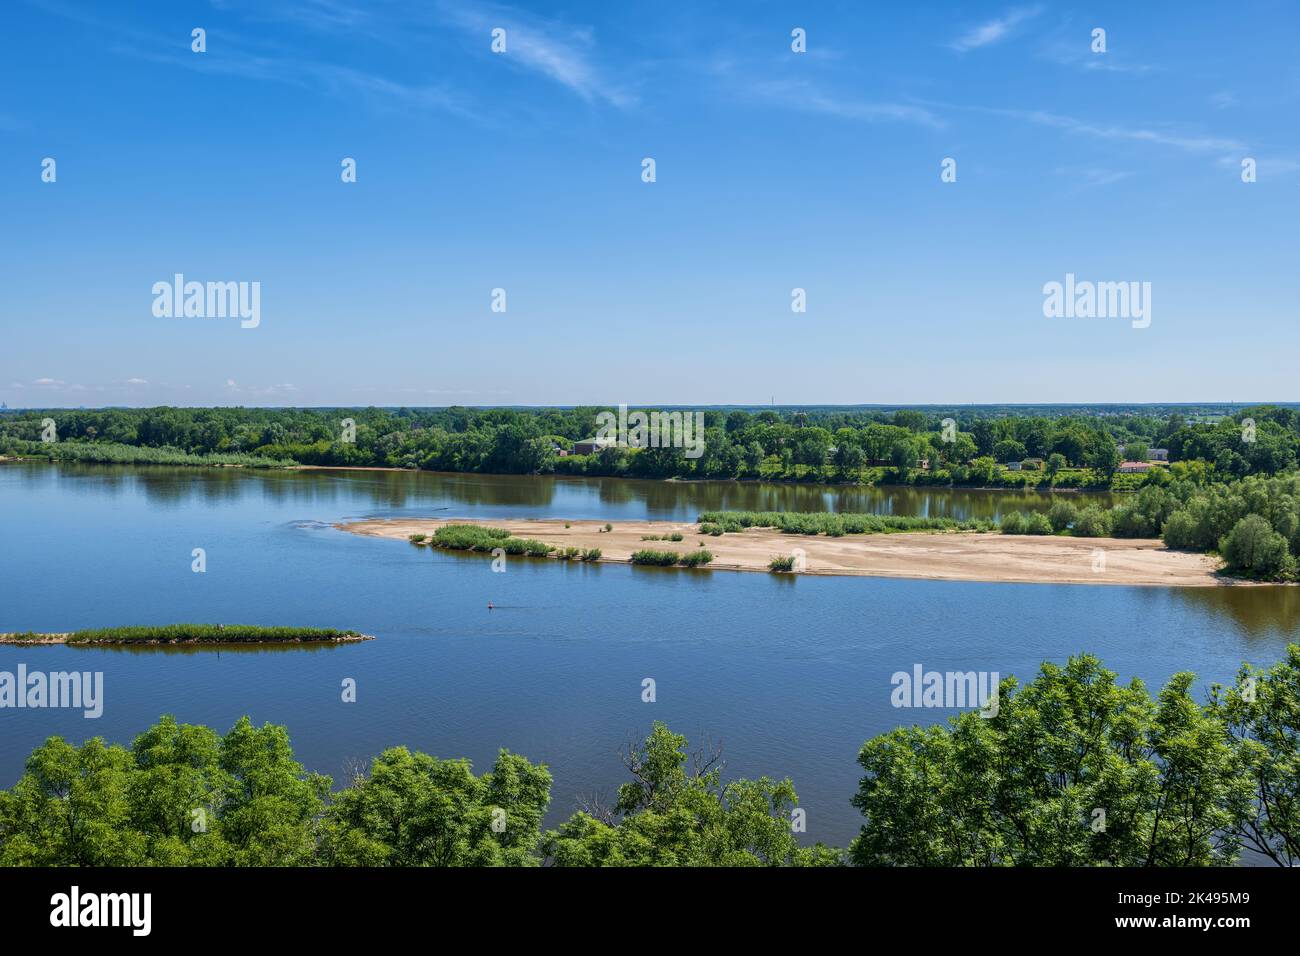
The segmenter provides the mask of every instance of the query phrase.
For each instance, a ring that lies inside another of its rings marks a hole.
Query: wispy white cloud
[[[951,107],[1015,119],[1037,125],[1059,129],[1068,133],[1109,140],[1140,142],[1169,147],[1189,152],[1206,153],[1214,152],[1240,154],[1248,148],[1246,144],[1237,139],[1206,134],[1178,132],[1168,128],[1118,125],[1091,121],[1040,110],[1022,110],[981,107]]]
[[[1131,171],[1117,170],[1099,167],[1058,167],[1055,171],[1057,175],[1073,180],[1079,189],[1107,186],[1130,178],[1135,174]]]
[[[1272,155],[1249,155],[1255,162],[1257,174],[1261,179],[1292,173],[1300,171],[1300,161],[1294,159]],[[1221,166],[1237,168],[1241,166],[1242,161],[1247,156],[1223,156],[1218,161]]]
[[[594,37],[590,28],[571,26],[505,5],[439,1],[436,9],[446,20],[480,39],[484,50],[488,50],[492,29],[499,28],[506,30],[506,52],[500,55],[503,62],[516,64],[545,76],[589,102],[602,101],[618,107],[629,107],[637,102],[635,95],[607,76],[593,59]]]
[[[845,119],[871,122],[886,121],[906,122],[933,128],[941,128],[944,124],[934,113],[923,107],[900,102],[860,100],[827,92],[810,81],[802,80],[776,80],[754,83],[749,88],[753,95],[773,104],[787,108],[833,116]]]
[[[477,120],[483,115],[472,96],[443,83],[411,83],[354,67],[306,56],[255,35],[245,37],[226,27],[217,34],[209,30],[209,51],[201,56],[178,50],[175,38],[124,26],[120,21],[101,17],[84,6],[62,0],[27,0],[46,12],[96,29],[105,39],[108,49],[117,54],[201,73],[275,82],[334,95],[363,94],[388,104],[419,110],[438,110]],[[358,9],[336,0],[300,0],[296,3],[253,9],[276,13],[262,18],[314,23],[318,28],[344,31],[354,24]],[[232,12],[245,13],[244,5],[223,0],[215,5]]]
[[[228,378],[224,386],[227,391],[237,393],[243,393],[257,397],[265,397],[295,393],[300,390],[296,385],[288,383],[265,385],[241,386],[232,378]]]
[[[974,27],[950,43],[950,47],[960,53],[998,43],[1012,35],[1018,26],[1038,16],[1042,11],[1041,5],[1011,9],[1002,16]]]
[[[1077,39],[1073,42],[1058,40],[1045,47],[1039,55],[1042,58],[1066,67],[1091,72],[1114,73],[1141,76],[1156,72],[1160,69],[1150,64],[1131,62],[1121,55],[1113,51],[1094,53],[1086,42],[1082,42]]]

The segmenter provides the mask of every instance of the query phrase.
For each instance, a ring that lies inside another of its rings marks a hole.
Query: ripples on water
[[[63,711],[0,710],[0,785],[11,785],[31,749],[53,733],[77,740],[96,734],[124,743],[164,713],[226,729],[241,715],[288,725],[298,755],[310,768],[339,777],[348,762],[400,743],[442,756],[469,756],[481,772],[503,746],[549,765],[555,777],[551,823],[572,811],[578,793],[613,790],[625,779],[617,749],[659,719],[693,738],[721,739],[732,775],[793,777],[809,818],[809,837],[843,845],[856,831],[856,753],[865,739],[900,723],[942,720],[946,711],[893,709],[890,675],[913,668],[1031,674],[1041,661],[1088,650],[1125,678],[1141,676],[1155,689],[1179,669],[1198,672],[1201,687],[1231,679],[1241,661],[1272,663],[1300,626],[1300,588],[1183,589],[997,584],[790,576],[510,561],[506,574],[492,574],[490,560],[340,533],[332,524],[357,517],[446,516],[689,520],[703,510],[829,510],[978,518],[1048,506],[1048,495],[997,492],[328,471],[288,472],[14,463],[1,466],[0,630],[43,630],[191,620],[352,627],[379,638],[363,644],[309,649],[109,649],[0,647],[0,668],[104,670],[106,711],[98,721]],[[342,704],[339,685],[346,676],[357,680],[358,703]],[[206,549],[208,573],[191,573],[191,549]],[[656,679],[658,702],[641,703],[641,680]]]

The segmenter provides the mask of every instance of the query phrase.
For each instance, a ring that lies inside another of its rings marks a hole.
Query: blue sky
[[[0,37],[0,205],[3,233],[0,398],[12,406],[235,404],[923,403],[1294,400],[1300,328],[1300,59],[1300,7],[1286,2],[1107,4],[834,3],[494,4],[432,0],[234,0],[152,3],[9,0]],[[261,325],[243,330],[237,320],[154,317],[152,285],[178,272],[192,280],[261,282]],[[1151,324],[1043,317],[1043,284],[1065,278],[1152,283]],[[340,182],[342,158],[356,158],[358,182]],[[939,181],[943,158],[957,160],[957,182]],[[807,313],[790,311],[794,287],[807,290]],[[507,312],[490,311],[492,288],[506,289]],[[191,52],[192,28],[206,29],[206,53]],[[655,158],[657,182],[641,182],[642,158]],[[506,53],[490,51],[493,28],[506,29]],[[807,53],[791,51],[793,28],[806,29]],[[1242,183],[1241,161],[1257,160],[1257,182]],[[56,159],[57,181],[41,182],[43,158]],[[1106,53],[1090,51],[1096,27],[1106,29]]]

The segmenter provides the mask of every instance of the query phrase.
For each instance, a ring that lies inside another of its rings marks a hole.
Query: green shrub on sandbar
[[[1021,512],[1011,512],[1003,516],[1000,527],[1001,533],[1012,535],[1050,535],[1054,533],[1053,527],[1047,515],[1040,512],[1027,513]]]
[[[679,565],[687,567],[696,567],[711,562],[713,558],[712,553],[704,549],[700,549],[682,554],[669,551],[659,551],[644,549],[633,553],[630,560],[633,565],[670,566]]]
[[[795,564],[795,557],[792,555],[774,555],[769,562],[769,570],[776,572],[792,572]]]
[[[508,530],[467,524],[445,525],[436,530],[429,541],[434,547],[452,550],[461,550],[477,552],[491,552],[498,548],[503,549],[506,554],[545,557],[555,551],[555,547],[536,540],[511,537]]]
[[[631,554],[630,563],[637,565],[671,566],[676,564],[679,556],[676,552],[666,551],[658,551],[650,549],[642,549]]]
[[[749,527],[773,528],[784,533],[811,535],[824,534],[835,537],[846,535],[930,531],[990,531],[994,524],[985,520],[960,520],[943,517],[919,517],[855,513],[716,511],[702,513],[699,518],[701,532],[711,534],[740,531]]]
[[[452,550],[489,551],[495,548],[502,546],[502,542],[511,537],[510,532],[500,529],[468,524],[456,524],[439,527],[430,538],[430,542],[436,547]]]

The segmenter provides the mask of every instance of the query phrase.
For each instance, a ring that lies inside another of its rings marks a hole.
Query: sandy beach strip
[[[1215,574],[1219,561],[1208,555],[1167,549],[1161,540],[1004,535],[995,533],[901,533],[832,537],[784,534],[771,529],[753,529],[716,536],[700,535],[694,522],[613,521],[613,531],[604,532],[605,521],[548,519],[379,519],[342,523],[335,526],[354,534],[404,540],[416,533],[430,534],[443,525],[468,523],[506,529],[518,537],[535,539],[558,547],[601,548],[603,561],[626,563],[635,550],[648,549],[684,553],[704,546],[715,556],[708,569],[768,572],[771,557],[804,551],[807,574],[1015,583],[1060,583],[1192,587],[1243,586]],[[642,540],[642,536],[675,533],[685,536],[681,542]]]

